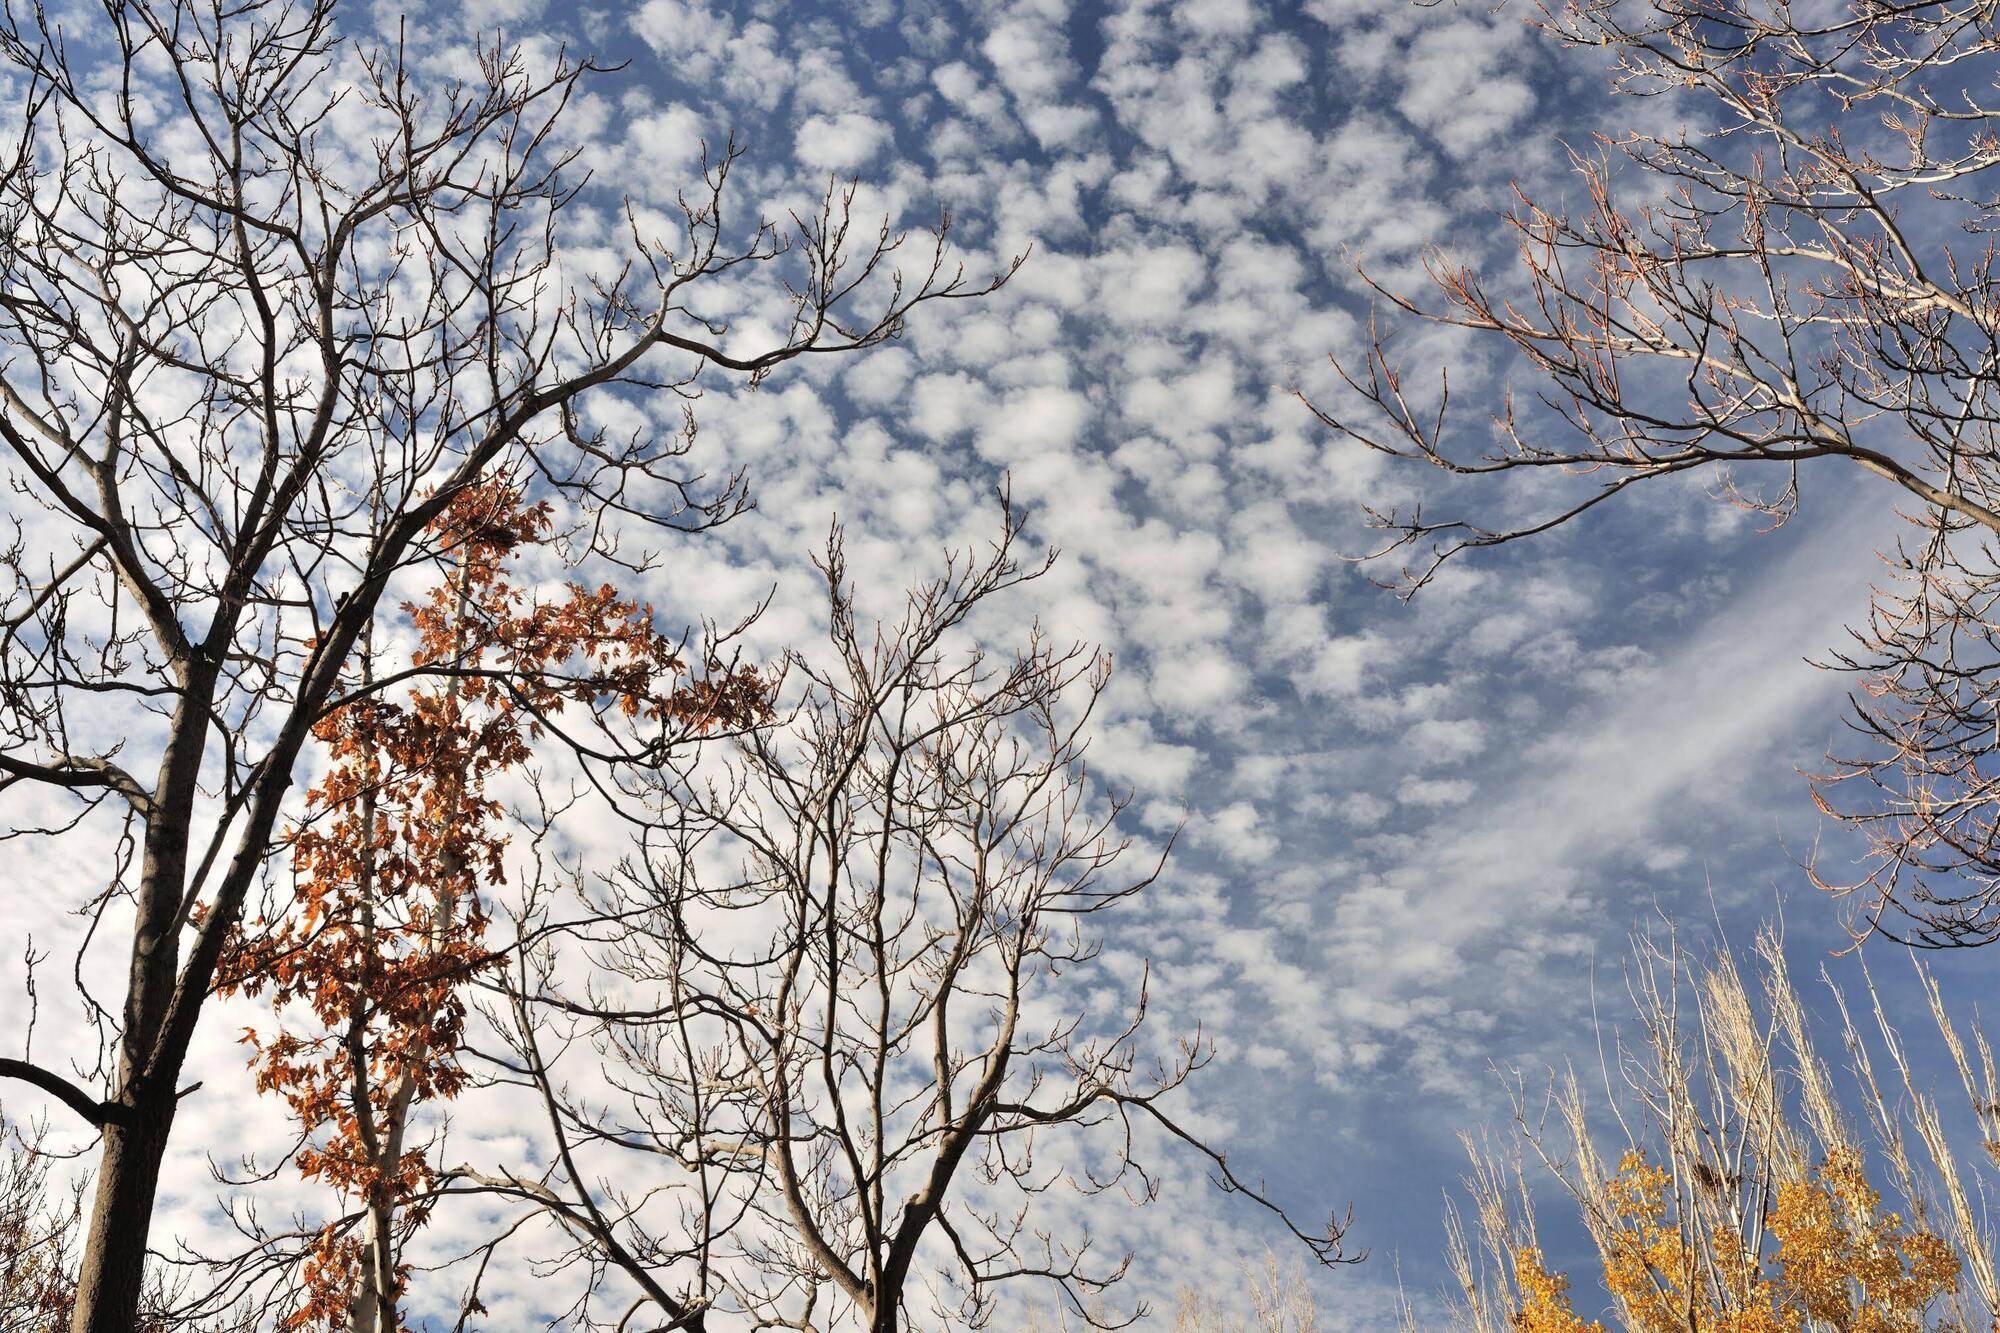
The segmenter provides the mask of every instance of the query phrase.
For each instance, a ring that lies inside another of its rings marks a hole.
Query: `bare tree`
[[[1413,398],[1379,339],[1366,365],[1342,371],[1367,406],[1355,416],[1315,407],[1324,423],[1374,449],[1470,477],[1546,469],[1580,478],[1554,508],[1505,525],[1433,518],[1420,509],[1371,515],[1405,559],[1401,584],[1414,592],[1454,553],[1543,533],[1640,484],[1698,470],[1713,475],[1730,498],[1781,521],[1796,508],[1801,464],[1841,459],[1893,484],[1913,530],[1891,558],[1896,575],[1835,665],[1862,673],[1854,711],[1857,752],[1837,758],[1817,788],[1825,808],[1865,829],[1875,857],[1865,878],[1828,886],[1862,893],[1865,926],[1926,947],[1979,944],[2000,938],[2000,810],[1994,784],[2000,680],[1992,611],[2000,585],[2000,306],[1991,238],[2000,210],[1984,181],[1996,158],[1999,15],[1983,0],[1856,1],[1812,7],[1753,0],[1553,0],[1536,11],[1558,41],[1608,56],[1618,91],[1653,102],[1693,128],[1608,134],[1572,159],[1590,204],[1569,215],[1524,200],[1506,217],[1521,243],[1526,290],[1504,300],[1469,269],[1437,254],[1429,267],[1445,301],[1435,310],[1384,290],[1399,308],[1511,340],[1548,386],[1532,408],[1507,403],[1486,446],[1467,446],[1446,421],[1447,385],[1432,402]]]
[[[514,963],[509,1048],[495,1062],[543,1106],[555,1148],[534,1176],[469,1163],[452,1187],[497,1192],[544,1210],[569,1236],[592,1281],[570,1326],[685,1329],[982,1327],[994,1310],[996,1286],[1016,1279],[1054,1284],[1075,1316],[1096,1327],[1121,1326],[1097,1300],[1132,1258],[1098,1259],[1089,1234],[1068,1234],[1044,1207],[1051,1189],[1152,1197],[1156,1183],[1140,1159],[1148,1137],[1167,1139],[1203,1158],[1219,1184],[1267,1208],[1325,1263],[1342,1263],[1342,1220],[1309,1237],[1167,1111],[1169,1098],[1210,1056],[1201,1034],[1161,1041],[1146,1025],[1147,980],[1132,982],[1124,1015],[1106,1009],[1088,965],[1099,949],[1094,921],[1152,885],[1158,862],[1121,876],[1120,803],[1095,788],[1083,764],[1084,737],[1109,661],[1034,635],[1017,655],[996,659],[973,648],[964,626],[981,604],[1043,571],[1015,562],[1013,518],[991,549],[958,554],[885,626],[858,618],[836,531],[820,564],[830,596],[831,661],[791,660],[784,720],[740,735],[729,758],[676,755],[656,773],[642,848],[598,884],[575,872],[597,911],[552,930],[548,898]],[[602,1310],[607,1292],[624,1289],[637,1304]]]
[[[71,1071],[8,1057],[0,1074],[33,1083],[97,1129],[102,1139],[71,1327],[125,1333],[133,1326],[157,1181],[180,1097],[180,1073],[226,937],[264,869],[303,744],[319,719],[400,673],[357,683],[350,658],[386,590],[412,566],[442,558],[425,532],[454,497],[498,468],[521,472],[590,520],[579,536],[616,559],[619,527],[695,528],[725,519],[745,502],[738,478],[701,493],[674,468],[693,430],[615,436],[586,426],[585,395],[644,390],[688,393],[704,366],[757,378],[797,355],[862,348],[894,336],[917,304],[986,290],[946,264],[941,222],[908,277],[895,267],[900,233],[850,231],[851,191],[833,191],[790,241],[770,224],[726,227],[721,204],[734,149],[714,163],[665,236],[627,206],[623,264],[591,272],[618,201],[589,195],[564,138],[564,109],[597,65],[561,54],[545,66],[500,45],[482,46],[464,83],[427,83],[400,47],[374,50],[342,36],[331,0],[106,0],[93,22],[61,26],[39,7],[0,13],[0,48],[20,114],[0,171],[0,428],[16,511],[0,572],[0,778],[13,838],[89,838],[106,862],[90,937],[129,949],[121,994],[81,998],[101,1040]],[[770,346],[739,348],[716,317],[736,277],[779,259],[793,318]]]

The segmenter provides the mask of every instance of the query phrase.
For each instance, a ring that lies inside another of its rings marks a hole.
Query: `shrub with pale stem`
[[[1177,1295],[1173,1333],[1318,1333],[1320,1326],[1316,1301],[1303,1263],[1282,1261],[1275,1252],[1267,1251],[1260,1265],[1245,1265],[1239,1281],[1220,1290],[1183,1287]]]
[[[1170,1333],[1321,1333],[1319,1310],[1306,1266],[1301,1260],[1281,1258],[1277,1252],[1268,1249],[1259,1263],[1244,1263],[1232,1281],[1204,1286],[1185,1285],[1175,1292]],[[1058,1333],[1073,1327],[1066,1310],[1030,1311],[1024,1333]],[[1141,1315],[1143,1327],[1159,1327],[1147,1311]]]

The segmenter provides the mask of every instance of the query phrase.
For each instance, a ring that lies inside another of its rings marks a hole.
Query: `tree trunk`
[[[135,1333],[145,1274],[145,1259],[158,1179],[177,1103],[171,1094],[132,1107],[129,1124],[106,1124],[93,1204],[78,1279],[70,1333]]]
[[[147,1244],[158,1180],[178,1102],[176,1090],[186,1042],[165,1030],[180,974],[179,914],[185,887],[189,831],[201,765],[208,698],[212,694],[213,672],[200,666],[189,673],[147,815],[113,1105],[121,1112],[102,1128],[102,1145],[89,1224],[79,1269],[71,1333],[134,1333],[144,1280]]]

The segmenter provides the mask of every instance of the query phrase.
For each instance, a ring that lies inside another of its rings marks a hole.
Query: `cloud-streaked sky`
[[[1440,1200],[1463,1166],[1455,1134],[1500,1123],[1495,1067],[1537,1067],[1593,1051],[1592,987],[1611,995],[1626,932],[1660,908],[1742,937],[1780,904],[1808,956],[1839,938],[1835,906],[1812,894],[1796,864],[1817,827],[1801,780],[1834,733],[1843,682],[1808,666],[1863,604],[1889,517],[1886,499],[1845,477],[1808,478],[1804,516],[1772,535],[1695,487],[1659,488],[1544,541],[1459,562],[1410,605],[1378,590],[1347,557],[1369,545],[1360,509],[1438,486],[1320,430],[1292,389],[1340,401],[1325,356],[1360,350],[1370,309],[1355,264],[1393,284],[1417,284],[1421,248],[1436,245],[1503,270],[1509,259],[1495,216],[1513,180],[1558,199],[1567,188],[1560,145],[1627,116],[1587,59],[1555,52],[1525,27],[1526,7],[1377,0],[949,3],[650,3],[579,10],[527,0],[377,4],[354,12],[387,28],[409,13],[440,70],[475,29],[625,60],[577,111],[595,183],[660,207],[695,176],[701,141],[742,143],[735,208],[778,215],[811,200],[830,173],[862,182],[857,208],[917,222],[942,203],[971,272],[1030,259],[993,298],[924,310],[889,348],[790,367],[755,391],[717,378],[702,401],[698,464],[713,476],[747,468],[758,508],[719,532],[671,548],[649,591],[665,608],[727,620],[772,593],[755,645],[810,642],[822,612],[809,556],[838,517],[858,582],[885,599],[935,567],[942,548],[992,532],[992,489],[1007,478],[1034,542],[1062,549],[1056,571],[1009,602],[999,638],[1036,616],[1058,636],[1100,643],[1118,662],[1091,759],[1102,777],[1134,791],[1133,832],[1153,840],[1189,820],[1162,886],[1110,932],[1103,968],[1115,980],[1152,961],[1156,1022],[1204,1031],[1220,1052],[1184,1105],[1237,1149],[1231,1161],[1309,1219],[1351,1203],[1371,1262],[1318,1283],[1332,1327],[1384,1328],[1398,1284],[1418,1298],[1442,1282]],[[1182,1164],[1152,1209],[1092,1208],[1102,1245],[1141,1248],[1132,1291],[1156,1300],[1281,1238]],[[266,1141],[228,1014],[208,1021],[182,1131],[218,1144]],[[1515,370],[1486,347],[1409,326],[1396,344],[1418,383],[1447,361],[1471,426]],[[167,1204],[190,1232],[213,1225],[213,1190],[194,1161],[176,1168]],[[17,954],[16,931],[60,932],[56,891],[0,924],[0,953]],[[461,1142],[496,1141],[508,1131],[469,1103],[455,1112]],[[1501,513],[1533,496],[1497,490],[1444,496]],[[672,418],[679,404],[620,401],[602,410]]]

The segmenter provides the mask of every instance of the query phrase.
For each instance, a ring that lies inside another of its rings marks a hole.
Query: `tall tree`
[[[1346,373],[1360,408],[1317,407],[1325,424],[1380,451],[1473,478],[1527,471],[1573,474],[1553,507],[1505,525],[1402,510],[1375,514],[1414,591],[1454,554],[1546,532],[1641,484],[1696,471],[1714,475],[1731,498],[1781,521],[1798,505],[1800,468],[1837,460],[1887,481],[1911,526],[1842,666],[1858,672],[1852,752],[1836,756],[1818,789],[1824,808],[1864,830],[1874,854],[1866,875],[1827,886],[1861,894],[1865,926],[1921,946],[1979,945],[2000,938],[2000,658],[1993,616],[2000,589],[2000,258],[1993,243],[2000,205],[1988,186],[2000,120],[2000,18],[1987,0],[1850,0],[1822,7],[1749,0],[1551,0],[1535,10],[1557,41],[1604,58],[1619,92],[1666,103],[1674,129],[1607,132],[1572,160],[1588,205],[1568,214],[1526,200],[1506,217],[1520,243],[1525,282],[1511,299],[1440,253],[1430,261],[1441,305],[1383,291],[1400,308],[1510,341],[1540,375],[1539,403],[1505,406],[1477,445],[1447,423],[1445,386],[1429,401],[1413,395],[1383,345]]]
[[[461,81],[427,79],[400,43],[376,49],[342,35],[333,0],[106,0],[91,18],[10,5],[0,17],[0,50],[20,118],[0,174],[0,444],[21,515],[0,562],[0,783],[16,832],[92,839],[107,863],[91,938],[126,947],[123,991],[103,1004],[84,996],[101,1049],[72,1073],[9,1057],[0,1070],[55,1097],[102,1135],[71,1323],[76,1333],[130,1333],[139,1301],[155,1194],[181,1095],[181,1071],[230,933],[271,857],[303,746],[322,721],[390,682],[352,685],[345,673],[384,594],[411,566],[445,558],[433,522],[484,477],[514,471],[593,517],[587,534],[608,552],[637,525],[690,528],[722,520],[743,503],[735,479],[700,495],[675,470],[691,434],[645,428],[621,437],[591,426],[586,400],[618,391],[687,391],[705,366],[758,378],[798,355],[863,348],[893,336],[920,303],[984,291],[946,263],[942,222],[907,275],[895,266],[901,233],[850,231],[850,192],[834,190],[789,243],[768,223],[732,235],[722,216],[726,153],[664,234],[646,209],[624,209],[625,260],[600,267],[618,243],[618,201],[589,195],[565,138],[567,107],[597,66],[561,55],[547,65],[494,43],[463,53]],[[714,289],[778,259],[793,318],[769,346],[726,340]]]
[[[1200,1034],[1160,1034],[1147,1021],[1150,979],[1131,978],[1121,1007],[1097,998],[1111,981],[1093,971],[1100,919],[1145,894],[1161,863],[1125,869],[1120,804],[1092,782],[1083,761],[1090,719],[1110,666],[1102,655],[1033,634],[1017,653],[986,655],[964,642],[974,612],[1045,567],[1016,561],[1013,517],[995,544],[957,555],[885,624],[858,615],[837,532],[821,562],[829,597],[829,651],[791,659],[777,717],[715,752],[677,755],[653,776],[654,817],[640,847],[613,871],[577,872],[594,917],[566,910],[561,931],[525,929],[511,968],[509,1045],[490,1062],[541,1102],[554,1152],[533,1172],[473,1163],[450,1172],[452,1187],[490,1192],[538,1207],[568,1233],[594,1277],[570,1327],[726,1329],[986,1327],[1005,1283],[1043,1283],[1087,1326],[1120,1327],[1136,1315],[1106,1311],[1099,1295],[1123,1275],[1132,1256],[1099,1256],[1087,1230],[1066,1224],[1050,1193],[1123,1191],[1141,1203],[1156,1189],[1147,1152],[1161,1143],[1193,1154],[1223,1188],[1261,1205],[1326,1264],[1344,1263],[1342,1219],[1308,1234],[1174,1115],[1174,1095],[1211,1054]]]

